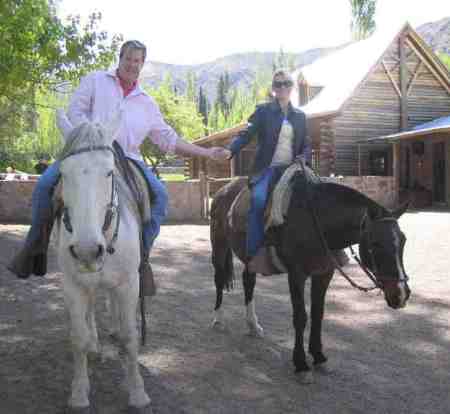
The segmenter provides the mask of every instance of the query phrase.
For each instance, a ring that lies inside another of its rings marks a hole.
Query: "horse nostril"
[[[96,258],[98,259],[103,256],[104,252],[105,249],[104,249],[103,245],[99,244],[98,247]]]

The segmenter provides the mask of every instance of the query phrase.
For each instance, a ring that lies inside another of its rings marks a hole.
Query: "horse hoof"
[[[94,414],[89,405],[86,407],[67,407],[65,414]]]
[[[256,326],[252,325],[249,324],[249,335],[255,337],[263,338],[264,336],[264,329],[259,325]]]
[[[215,330],[220,331],[224,331],[226,326],[224,325],[226,324],[216,319],[214,319],[211,325],[211,327]]]
[[[306,385],[314,383],[314,379],[312,371],[300,371],[296,373],[297,378],[299,383],[303,385]]]
[[[129,406],[127,412],[129,414],[153,414],[153,412],[150,404],[147,404],[149,405],[143,407],[139,407]]]
[[[333,374],[333,371],[331,367],[325,362],[326,363],[322,363],[315,365],[314,366],[314,371],[322,375],[329,375]]]

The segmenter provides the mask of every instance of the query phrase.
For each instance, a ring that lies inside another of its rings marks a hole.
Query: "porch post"
[[[394,198],[393,200],[394,206],[397,206],[399,202],[400,177],[400,143],[398,142],[394,142],[393,145],[393,167],[394,189],[393,187],[394,194]]]

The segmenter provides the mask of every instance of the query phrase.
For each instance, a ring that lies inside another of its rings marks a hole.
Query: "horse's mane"
[[[298,194],[299,200],[303,203],[305,202],[300,199],[306,196],[313,204],[328,203],[331,197],[338,201],[345,200],[346,203],[365,208],[367,208],[368,212],[371,217],[382,217],[391,215],[390,211],[375,201],[359,191],[345,185],[337,183],[326,178],[321,178],[312,182],[306,183],[304,179],[301,175],[296,175],[293,179],[294,194]]]
[[[72,152],[82,148],[90,148],[96,146],[107,146],[111,145],[111,139],[106,132],[105,128],[101,124],[94,122],[87,121],[80,124],[71,131],[63,148],[57,157],[58,161],[63,159]]]

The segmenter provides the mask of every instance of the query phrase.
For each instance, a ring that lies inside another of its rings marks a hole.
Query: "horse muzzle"
[[[74,243],[69,246],[69,251],[70,255],[75,262],[78,269],[80,273],[93,273],[101,271],[103,268],[105,257],[105,252],[106,250],[104,244],[98,243]]]
[[[382,283],[385,299],[389,307],[396,309],[400,309],[405,307],[408,300],[411,292],[409,286],[405,280],[398,281],[389,280]]]

